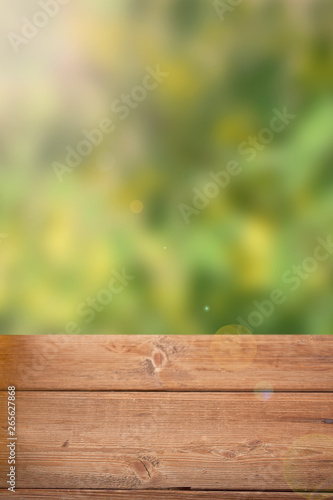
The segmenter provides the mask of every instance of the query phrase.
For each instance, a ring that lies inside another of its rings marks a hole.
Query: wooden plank
[[[15,500],[117,500],[298,500],[301,498],[298,494],[291,492],[284,493],[276,492],[230,492],[212,491],[208,492],[200,491],[141,491],[136,491],[130,490],[126,491],[112,490],[48,490],[18,490],[15,494]],[[9,500],[8,491],[4,490],[0,490],[0,498]]]
[[[0,386],[3,391],[9,385],[14,385],[21,390],[127,390],[208,391],[252,391],[258,382],[265,381],[270,383],[276,391],[331,391],[333,387],[333,336],[238,336],[141,336],[129,335],[125,336],[1,336],[0,341],[0,362],[4,368],[0,375]]]
[[[299,488],[312,486],[330,488],[332,480],[333,446],[333,428],[332,421],[333,397],[331,393],[294,394],[279,393],[267,400],[260,400],[252,393],[205,393],[78,392],[27,392],[17,392],[17,488],[126,489],[156,489],[179,488],[256,491],[260,490],[285,491],[290,489],[283,473],[291,474]],[[4,489],[7,470],[5,446],[0,446],[0,487]],[[0,428],[3,444],[6,436],[6,417],[1,411]],[[6,403],[7,393],[3,391],[0,395],[1,408]]]

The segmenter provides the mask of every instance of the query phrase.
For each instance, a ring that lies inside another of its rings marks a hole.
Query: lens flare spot
[[[131,202],[130,208],[131,212],[135,214],[140,214],[143,210],[143,203],[139,200],[135,200]]]
[[[260,401],[267,401],[271,399],[273,395],[273,387],[271,383],[264,381],[260,381],[262,382],[257,383],[254,389],[255,397]]]
[[[211,354],[215,361],[224,369],[228,371],[237,371],[246,369],[252,362],[255,359],[257,351],[257,343],[255,338],[248,329],[241,325],[228,325],[219,329],[213,337],[211,344]]]
[[[294,441],[285,454],[283,462],[283,470],[285,479],[290,488],[300,496],[308,500],[323,500],[333,497],[333,492],[329,493],[333,488],[333,472],[332,468],[333,458],[333,437],[323,434],[307,434]]]

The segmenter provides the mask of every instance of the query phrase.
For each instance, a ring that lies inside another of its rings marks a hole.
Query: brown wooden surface
[[[333,338],[329,336],[219,336],[218,345],[214,336],[0,336],[0,463],[0,488],[5,488],[8,470],[6,445],[7,441],[6,388],[15,384],[17,391],[17,494],[0,489],[0,498],[24,500],[76,499],[117,500],[292,500],[302,497],[290,491],[296,487],[285,480],[283,465],[292,445],[298,459],[290,464],[302,490],[309,486],[333,491]],[[261,400],[254,390],[261,381],[275,389],[268,400]],[[322,493],[309,497],[303,492],[307,500],[324,500]],[[321,436],[319,449],[316,443],[317,435]]]
[[[21,488],[156,489],[180,488],[231,490],[261,490],[284,491],[288,489],[283,473],[283,457],[294,441],[301,436],[318,433],[327,435],[327,443],[318,453],[311,450],[311,443],[300,449],[302,473],[308,477],[327,476],[332,473],[333,457],[333,425],[329,424],[333,409],[332,394],[289,394],[285,393],[275,394],[270,401],[258,401],[253,393],[148,393],[46,392],[21,392],[17,396],[18,419],[17,448],[19,473],[17,487]],[[6,464],[0,468],[0,487],[6,487],[4,480],[7,468]],[[1,433],[5,434],[6,422],[2,413],[1,420]],[[5,404],[7,393],[1,392],[1,407]],[[5,452],[1,449],[1,459]]]
[[[245,369],[233,371],[224,368],[236,354],[240,336],[233,336],[229,346],[225,351],[226,359],[220,362],[213,357],[211,347],[214,336],[133,336],[0,336],[0,364],[6,368],[0,372],[0,387],[3,391],[9,385],[14,385],[21,390],[142,390],[189,391],[252,391],[256,384],[263,380],[270,382],[276,391],[333,391],[333,336],[252,336],[256,344],[256,355],[253,360]]]
[[[118,491],[114,490],[110,491],[104,490],[73,490],[69,491],[63,490],[20,490],[14,496],[5,490],[0,490],[0,499],[29,500],[300,500],[301,497],[295,493],[288,492],[286,493],[262,492],[229,492],[213,491],[209,492],[197,491],[141,491]]]

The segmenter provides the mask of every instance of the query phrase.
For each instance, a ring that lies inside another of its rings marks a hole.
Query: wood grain
[[[200,491],[143,491],[91,490],[17,490],[14,497],[8,497],[8,491],[4,490],[0,490],[0,498],[10,500],[10,498],[17,500],[119,500],[301,500],[300,496],[292,492],[281,493],[267,492],[230,492],[212,491],[208,492]]]
[[[298,462],[290,464],[306,478],[332,478],[333,442],[333,396],[328,393],[299,394],[275,393],[270,400],[259,401],[254,394],[244,393],[92,392],[27,392],[17,393],[17,452],[18,488],[123,489],[156,489],[179,488],[256,491],[260,490],[285,491],[289,489],[283,474],[283,458],[296,439],[316,433],[324,435],[325,441],[319,450],[314,448],[312,438],[297,446]],[[0,487],[4,489],[7,467],[4,446],[0,447]],[[1,411],[0,427],[3,444],[6,434],[6,419]],[[7,394],[3,391],[0,395],[1,408],[6,402]]]
[[[91,390],[96,391],[111,390],[186,391],[252,391],[256,384],[263,380],[270,382],[276,391],[333,391],[333,336],[299,336],[292,335],[270,336],[220,336],[225,344],[222,351],[213,356],[212,347],[215,336],[129,336],[0,336],[0,362],[3,367],[0,374],[0,389],[5,390],[8,385],[14,385],[21,390]],[[246,357],[248,351],[246,341],[241,338],[251,337],[255,343],[254,357],[246,367],[239,365],[237,356]]]

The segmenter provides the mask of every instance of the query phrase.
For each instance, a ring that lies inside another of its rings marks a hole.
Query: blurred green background
[[[246,319],[254,309],[253,302],[267,299],[274,288],[281,288],[288,298],[254,332],[260,334],[333,334],[333,256],[324,262],[293,292],[281,281],[282,274],[313,254],[317,237],[333,236],[333,140],[333,44],[333,4],[332,0],[245,0],[221,19],[211,0],[73,0],[60,7],[59,13],[15,54],[7,32],[20,33],[23,15],[29,19],[41,8],[36,0],[3,0],[1,4],[0,147],[1,174],[0,191],[1,208],[0,231],[3,235],[0,245],[0,325],[2,334],[35,334],[64,333],[67,322],[76,322],[81,334],[212,334],[225,325],[238,323],[239,315]],[[76,148],[84,128],[91,130],[106,116],[115,122],[116,128],[83,162],[59,182],[52,167],[54,161],[64,162],[67,145]],[[220,172],[230,160],[237,160],[243,171],[186,225],[178,207],[180,203],[192,204],[193,188],[204,189],[210,171]],[[114,100],[141,83],[147,67],[159,65],[169,76],[122,121],[109,109]],[[268,125],[275,107],[282,110],[285,105],[297,118],[250,162],[238,151],[239,145]],[[123,270],[136,278],[88,323],[77,312],[78,305],[107,286],[114,270]]]

